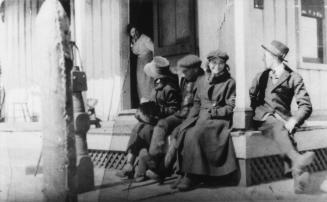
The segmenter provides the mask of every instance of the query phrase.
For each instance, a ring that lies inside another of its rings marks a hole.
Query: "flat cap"
[[[180,67],[183,67],[187,68],[192,67],[199,67],[201,65],[201,61],[199,57],[195,55],[191,54],[185,56],[179,60],[178,61],[177,65]]]
[[[220,59],[226,62],[229,58],[228,54],[225,52],[218,49],[213,51],[212,51],[208,54],[207,59],[209,60],[216,59]]]

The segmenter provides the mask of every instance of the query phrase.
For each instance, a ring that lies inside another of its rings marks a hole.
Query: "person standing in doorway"
[[[154,45],[150,37],[149,37],[141,32],[141,31],[137,26],[133,25],[128,25],[128,26],[127,30],[131,38],[131,47],[132,53],[136,55],[137,56],[136,67],[136,75],[137,91],[140,103],[141,103],[150,99],[151,89],[152,91],[153,85],[153,78],[150,77],[145,74],[144,70],[144,66],[148,63],[152,61],[154,49]]]

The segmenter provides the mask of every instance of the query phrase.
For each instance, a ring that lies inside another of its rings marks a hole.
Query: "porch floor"
[[[292,180],[285,180],[248,187],[228,186],[230,187],[201,187],[192,191],[186,192],[180,192],[170,189],[169,185],[173,182],[172,178],[163,185],[159,185],[151,181],[140,183],[133,183],[128,191],[129,183],[118,178],[115,175],[116,170],[95,167],[95,186],[94,190],[79,195],[79,202],[132,201],[156,201],[160,202],[173,201],[202,201],[206,202],[217,201],[274,201],[278,200],[283,201],[319,201],[323,202],[327,201],[327,171],[312,174],[312,190],[307,194],[299,195],[295,195],[292,190]],[[42,188],[43,174],[40,173],[35,176],[31,173],[26,172],[28,167],[35,167],[41,150],[41,138],[39,132],[10,132],[0,131],[0,201],[16,201],[35,202],[42,201]]]
[[[123,181],[115,176],[115,170],[96,169],[96,185],[95,190],[87,193],[80,194],[79,199],[82,201],[98,201],[102,202],[109,201],[115,201],[119,202],[126,201],[144,201],[169,202],[174,201],[178,202],[185,201],[201,201],[205,202],[218,201],[296,201],[327,201],[327,172],[321,172],[312,174],[310,190],[307,194],[298,195],[294,194],[292,189],[293,181],[290,179],[248,187],[231,186],[219,187],[200,187],[194,190],[187,192],[181,192],[171,189],[169,185],[173,183],[173,179],[168,179],[164,185],[160,185],[151,180],[144,182],[131,184],[127,181]]]

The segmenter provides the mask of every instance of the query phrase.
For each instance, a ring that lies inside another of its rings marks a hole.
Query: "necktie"
[[[272,83],[275,84],[276,84],[279,78],[276,74],[276,71],[275,70],[271,70],[270,74],[271,80],[272,78]]]

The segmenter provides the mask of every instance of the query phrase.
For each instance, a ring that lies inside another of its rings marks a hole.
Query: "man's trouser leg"
[[[149,154],[153,157],[164,154],[166,149],[166,140],[167,136],[171,133],[174,128],[180,124],[184,120],[173,115],[170,116],[164,119],[161,119],[154,128],[152,137],[149,150]]]
[[[284,127],[284,123],[281,121],[272,116],[269,116],[262,124],[258,129],[262,131],[264,135],[266,135],[272,138],[277,144],[280,150],[289,157],[292,161],[296,159],[297,155],[299,155],[297,151],[295,149],[289,136],[288,130]]]

